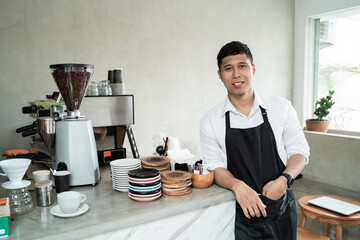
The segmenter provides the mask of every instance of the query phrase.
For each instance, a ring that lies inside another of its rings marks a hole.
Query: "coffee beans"
[[[91,76],[91,72],[81,71],[78,72],[74,71],[66,71],[62,69],[57,69],[52,72],[52,74],[63,98],[65,102],[68,111],[74,111],[79,109],[86,90],[87,85]]]

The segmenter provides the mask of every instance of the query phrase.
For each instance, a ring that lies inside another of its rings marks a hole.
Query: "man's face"
[[[228,56],[223,59],[221,65],[221,72],[219,69],[218,73],[221,80],[227,89],[229,97],[239,97],[247,95],[252,93],[253,89],[252,88],[252,81],[254,76],[255,70],[255,66],[250,63],[245,54],[238,54],[236,55]]]

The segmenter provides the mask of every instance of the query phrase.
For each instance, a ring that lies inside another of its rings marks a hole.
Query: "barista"
[[[298,120],[297,115],[290,102],[282,98],[261,95],[253,90],[253,79],[256,70],[250,49],[244,44],[240,42],[231,42],[222,47],[217,57],[219,70],[218,74],[228,92],[226,100],[207,112],[201,120],[200,133],[204,162],[207,168],[214,170],[216,184],[229,189],[235,193],[236,203],[235,237],[242,240],[251,239],[296,239],[296,204],[291,186],[295,177],[302,171],[309,158],[309,147]]]

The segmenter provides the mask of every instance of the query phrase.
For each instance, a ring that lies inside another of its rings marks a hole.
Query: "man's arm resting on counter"
[[[287,188],[287,178],[281,175],[276,179],[266,184],[263,189],[262,195],[266,197],[271,199],[276,200],[283,196]],[[304,168],[306,164],[306,157],[300,154],[297,154],[293,155],[288,159],[286,169],[285,167],[284,173],[287,173],[291,175],[294,179],[301,173]]]
[[[217,168],[214,170],[215,174],[215,183],[220,186],[231,190],[235,193],[236,199],[242,208],[244,214],[247,218],[254,217],[260,217],[261,215],[266,216],[265,206],[260,199],[258,195],[255,191],[242,181],[234,177],[227,169],[223,168]]]

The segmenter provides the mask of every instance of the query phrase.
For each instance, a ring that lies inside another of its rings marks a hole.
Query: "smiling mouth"
[[[236,82],[232,83],[233,86],[238,87],[242,86],[244,83],[244,81],[240,81],[242,82]]]

